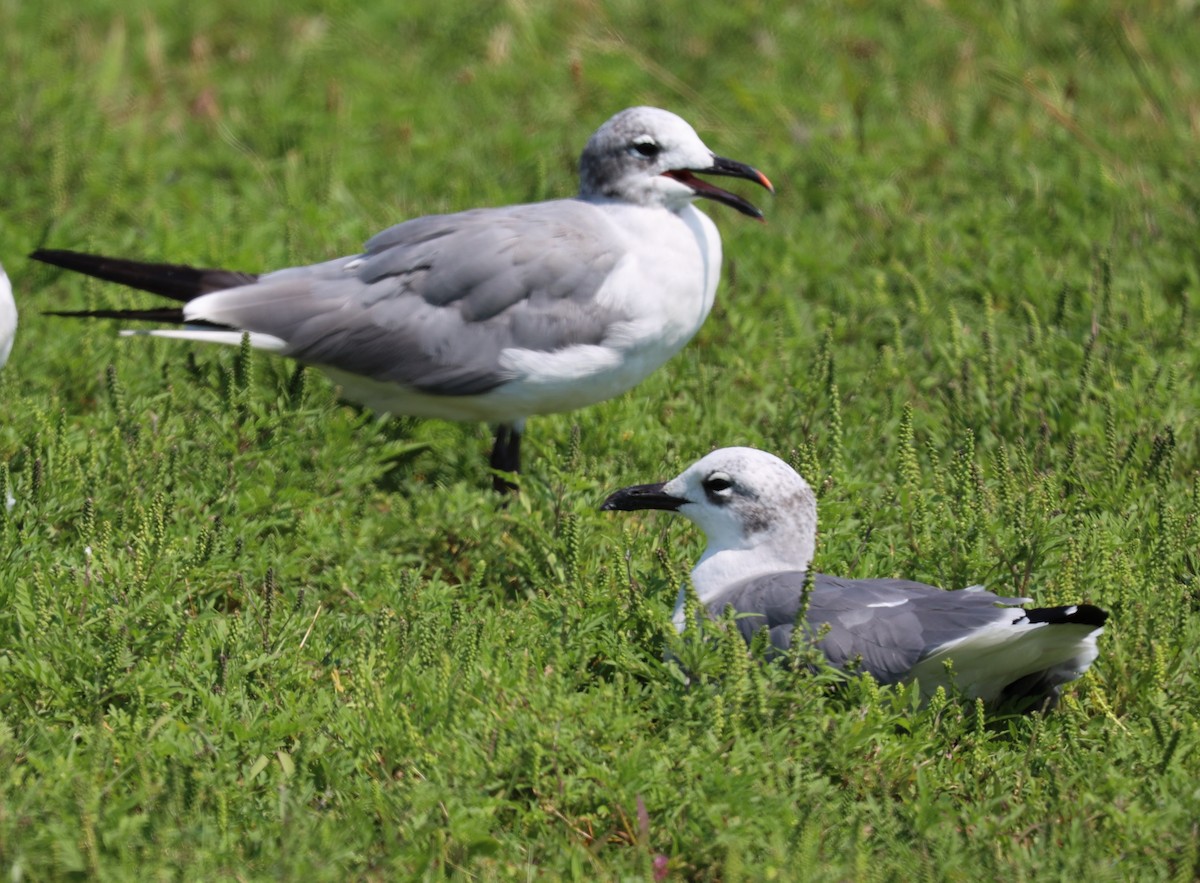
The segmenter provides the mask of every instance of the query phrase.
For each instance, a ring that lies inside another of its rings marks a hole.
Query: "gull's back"
[[[893,579],[853,580],[813,573],[801,633],[824,653],[830,664],[838,668],[859,668],[884,684],[919,679],[922,693],[929,697],[940,685],[986,701],[1053,698],[1062,684],[1079,677],[1097,656],[1096,639],[1108,614],[1092,605],[1025,609],[1019,606],[1029,599],[998,596],[979,587],[950,591],[917,582]],[[796,622],[805,601],[805,573],[783,572],[736,583],[709,602],[709,610],[719,614],[728,604],[741,614],[736,624],[748,642],[760,628],[766,628],[775,651],[788,651],[797,639]]]

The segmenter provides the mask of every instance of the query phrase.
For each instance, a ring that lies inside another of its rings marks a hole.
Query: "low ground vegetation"
[[[0,246],[23,312],[15,350],[0,378],[0,482],[18,501],[0,516],[0,866],[11,879],[400,879],[414,876],[751,879],[1193,878],[1200,867],[1197,566],[1200,532],[1196,320],[1200,29],[1189,3],[895,4],[853,12],[839,6],[420,3],[368,9],[258,3],[126,6],[93,0],[64,6],[0,4],[6,100],[0,104]],[[485,428],[375,417],[342,404],[324,377],[257,353],[117,336],[111,323],[73,324],[38,316],[38,310],[134,305],[138,296],[22,261],[39,244],[257,270],[352,253],[369,234],[406,216],[571,193],[581,141],[616,109],[636,102],[665,106],[690,118],[712,146],[764,169],[779,187],[765,228],[713,206],[728,254],[718,307],[693,345],[631,395],[573,414],[531,420],[522,494],[507,502],[490,493]],[[976,583],[1050,604],[1089,600],[1112,611],[1098,663],[1049,717],[993,717],[950,696],[920,708],[913,691],[858,680],[835,692],[826,678],[758,664],[735,639],[675,648],[694,676],[663,660],[673,593],[700,549],[693,531],[664,517],[610,518],[596,507],[617,486],[668,477],[716,445],[762,446],[792,461],[821,495],[820,568],[855,576],[900,575],[954,587]]]

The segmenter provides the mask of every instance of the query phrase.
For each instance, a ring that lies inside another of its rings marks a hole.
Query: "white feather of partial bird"
[[[17,312],[10,282],[2,266],[0,266],[0,367],[4,366],[8,359],[11,351],[17,326]]]

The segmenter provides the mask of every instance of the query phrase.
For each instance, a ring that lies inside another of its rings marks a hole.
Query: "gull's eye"
[[[639,156],[646,158],[652,158],[656,156],[660,153],[662,148],[652,139],[648,137],[644,137],[635,141],[631,146],[631,151]]]
[[[718,472],[712,474],[701,483],[707,496],[711,499],[723,499],[729,497],[733,483],[729,476],[723,473]]]

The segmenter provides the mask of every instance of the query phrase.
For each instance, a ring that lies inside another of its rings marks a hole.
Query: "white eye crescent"
[[[662,148],[651,136],[645,135],[641,135],[634,139],[630,146],[630,151],[636,155],[645,158],[652,158],[656,156],[661,152]]]
[[[729,475],[723,472],[718,471],[710,474],[702,483],[705,493],[711,498],[727,498],[732,494],[733,482]]]

